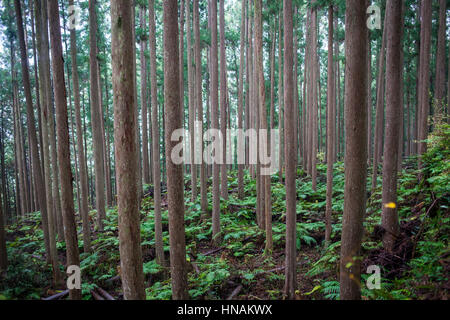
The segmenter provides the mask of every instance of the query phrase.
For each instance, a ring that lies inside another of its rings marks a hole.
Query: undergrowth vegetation
[[[441,299],[448,297],[450,266],[450,217],[449,210],[450,194],[450,125],[443,123],[436,123],[434,133],[428,138],[428,151],[423,158],[424,163],[423,180],[417,183],[419,173],[413,165],[417,159],[411,158],[405,161],[403,171],[399,174],[398,205],[402,236],[393,255],[383,250],[379,230],[381,219],[381,186],[369,196],[362,248],[362,295],[364,299]],[[272,179],[272,198],[274,251],[271,257],[264,255],[264,231],[259,229],[255,222],[256,184],[246,172],[244,201],[237,198],[237,172],[231,171],[229,179],[230,199],[221,201],[221,242],[216,246],[211,246],[211,216],[201,214],[200,202],[187,202],[185,219],[189,292],[191,299],[225,299],[231,297],[241,299],[283,299],[285,227],[285,190],[275,174]],[[317,191],[313,191],[311,181],[302,170],[298,169],[297,190],[297,225],[298,299],[339,299],[339,262],[344,192],[344,165],[338,162],[334,168],[333,213],[332,242],[324,248],[324,223],[326,184],[326,165],[319,163]],[[51,283],[51,267],[46,263],[39,213],[33,213],[7,228],[7,244],[9,267],[0,285],[0,299],[38,299],[56,292]],[[120,264],[116,209],[109,209],[103,233],[94,230],[93,253],[81,253],[83,299],[91,299],[91,290],[97,286],[107,289],[116,298],[121,299],[120,276]],[[141,219],[141,236],[147,299],[171,299],[171,288],[168,267],[155,263],[153,204],[152,196],[147,196],[142,200]],[[378,264],[381,269],[381,289],[370,290],[366,287],[367,265]],[[164,249],[167,262],[169,258],[168,214],[166,205],[162,213]],[[58,253],[61,263],[65,262],[63,242],[58,242]],[[186,175],[186,199],[191,198],[188,188],[190,177]],[[83,241],[79,235],[79,249],[83,251]]]

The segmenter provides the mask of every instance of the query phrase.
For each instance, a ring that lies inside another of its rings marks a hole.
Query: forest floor
[[[397,208],[400,220],[401,234],[397,240],[394,251],[390,253],[383,249],[381,239],[383,232],[381,225],[381,176],[374,194],[369,194],[361,254],[362,292],[363,299],[448,299],[450,287],[450,209],[450,128],[448,124],[429,139],[429,150],[424,157],[425,178],[421,183],[417,183],[418,171],[413,167],[418,159],[410,158],[405,161],[399,179]],[[285,246],[285,214],[284,209],[285,189],[276,176],[272,177],[272,200],[274,249],[271,256],[264,255],[264,232],[255,224],[256,182],[245,172],[245,200],[237,200],[237,179],[235,171],[229,171],[230,199],[221,201],[221,240],[218,246],[211,245],[211,217],[201,213],[199,202],[186,201],[186,241],[189,293],[191,299],[283,299]],[[313,191],[311,179],[299,168],[297,179],[297,300],[339,299],[339,261],[344,191],[344,165],[339,161],[334,168],[333,217],[332,241],[328,247],[324,247],[326,176],[326,165],[319,163],[317,191]],[[41,299],[61,292],[64,288],[51,286],[51,268],[46,264],[39,213],[33,213],[7,228],[7,246],[10,265],[4,280],[0,284],[0,299]],[[82,287],[83,299],[92,299],[101,287],[116,299],[122,299],[120,276],[117,221],[116,207],[107,211],[104,232],[100,233],[93,227],[93,254],[81,253]],[[168,269],[155,263],[153,204],[151,186],[145,186],[146,195],[142,202],[141,221],[141,236],[147,299],[171,299],[171,290]],[[365,283],[370,274],[366,273],[369,265],[378,265],[381,269],[381,288],[369,290]],[[163,237],[166,261],[169,257],[168,215],[164,194],[163,199]],[[57,246],[61,264],[65,263],[65,244],[58,241]],[[190,199],[190,178],[187,174],[185,199]],[[83,241],[79,233],[79,246],[82,253]],[[96,212],[92,211],[90,215],[95,221]],[[371,176],[368,171],[368,191]],[[208,202],[213,202],[209,191]]]

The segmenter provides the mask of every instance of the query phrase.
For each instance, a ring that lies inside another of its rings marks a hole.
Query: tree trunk
[[[46,193],[46,201],[48,216],[49,244],[50,254],[50,259],[52,266],[54,285],[60,285],[63,279],[62,275],[59,269],[59,264],[57,254],[55,230],[56,232],[55,210],[53,200],[51,172],[50,163],[51,161],[50,156],[48,127],[50,122],[48,117],[52,117],[51,109],[52,93],[50,74],[50,64],[49,55],[47,3],[44,1],[36,1],[35,4],[36,23],[38,38],[37,42],[39,62],[39,78],[41,79],[40,92],[42,119],[42,139],[43,143],[41,148],[44,162],[44,174]]]
[[[283,169],[284,165],[283,161],[284,145],[284,124],[283,119],[284,121],[283,110],[283,76],[282,43],[282,20],[283,14],[281,9],[280,11],[278,25],[278,76],[279,77],[278,82],[279,87],[278,92],[279,92],[278,97],[279,101],[278,114],[278,124],[280,140],[279,149],[279,182],[283,184]],[[304,157],[304,153],[302,152],[302,153]]]
[[[189,121],[190,143],[190,157],[191,179],[191,199],[193,203],[197,197],[197,167],[194,162],[195,156],[194,142],[195,140],[194,128],[195,122],[195,116],[194,89],[194,72],[192,64],[192,55],[191,32],[191,22],[190,5],[190,1],[186,1],[185,4],[186,15],[186,19],[187,51],[187,62],[188,76],[188,99]]]
[[[154,192],[154,208],[155,230],[155,244],[156,256],[158,264],[163,265],[165,264],[163,244],[161,214],[161,180],[160,157],[160,129],[158,121],[158,111],[157,88],[156,65],[156,39],[155,35],[156,31],[155,22],[155,12],[154,10],[155,0],[149,0],[149,6],[150,54],[151,95],[152,115],[152,132],[153,140],[152,145]]]
[[[438,40],[436,58],[436,74],[435,93],[435,97],[437,104],[438,111],[444,107],[445,83],[445,65],[446,37],[446,0],[439,0],[439,19]]]
[[[244,60],[245,32],[245,27],[247,0],[242,0],[241,9],[241,13],[240,48],[240,60],[239,71],[238,94],[238,129],[243,129],[243,91],[244,87],[243,83],[244,65]],[[239,199],[243,199],[244,195],[244,187],[243,183],[244,179],[244,165],[238,163],[238,195]],[[238,150],[243,150],[243,137],[238,136]]]
[[[31,93],[29,72],[28,61],[24,37],[24,30],[23,26],[21,5],[19,0],[14,0],[15,10],[21,57],[22,79],[26,101],[28,135],[30,139],[30,144],[32,160],[35,168],[40,168],[40,161],[38,151],[38,145],[33,107],[32,95]],[[34,170],[34,178],[38,187],[38,197],[42,220],[42,226],[44,234],[44,238],[45,244],[48,249],[47,253],[50,253],[49,246],[49,235],[47,215],[46,201],[45,186],[41,170]],[[20,114],[18,102],[16,96],[17,112],[20,118]],[[17,125],[21,126],[20,120]],[[24,145],[21,141],[20,145]]]
[[[430,61],[431,37],[431,22],[432,14],[431,1],[425,0],[421,2],[421,12],[420,59],[419,86],[419,107],[418,142],[419,140],[418,147],[419,161],[418,166],[420,171],[422,168],[422,155],[427,151],[427,145],[425,141],[427,139],[428,129],[428,119],[430,107],[429,101]]]
[[[57,141],[57,148],[59,164],[59,173],[61,189],[61,202],[63,217],[67,259],[67,266],[75,265],[80,266],[77,235],[73,197],[72,175],[70,159],[70,152],[66,90],[64,78],[64,63],[62,51],[60,20],[59,13],[59,9],[57,0],[49,0],[49,16],[53,80],[55,96]],[[81,299],[81,290],[77,289],[72,289],[69,293],[71,300],[77,300]]]
[[[330,243],[332,227],[331,229],[332,206],[333,180],[333,168],[334,150],[333,137],[335,130],[334,125],[335,115],[334,78],[333,48],[333,7],[331,4],[328,8],[328,61],[327,96],[327,180],[326,203],[326,225],[325,240],[326,244]]]
[[[172,286],[172,299],[179,300],[188,298],[187,285],[186,264],[185,236],[184,221],[184,190],[182,165],[176,165],[171,159],[172,151],[178,142],[171,140],[172,132],[182,127],[180,107],[179,70],[178,27],[177,0],[168,0],[164,2],[164,79],[165,123],[166,133],[165,131],[168,202],[169,222],[170,255]]]
[[[134,37],[130,36],[133,32],[133,16],[132,3],[118,0],[111,1],[112,63],[114,103],[114,133],[116,164],[116,177],[117,185],[119,241],[121,276],[124,299],[129,300],[141,300],[145,299],[143,267],[140,233],[140,220],[138,184],[138,148],[136,136],[136,121],[135,76],[133,60],[135,59],[134,50],[129,50],[134,44]]]
[[[211,84],[211,119],[212,117],[211,125],[211,129],[219,129],[218,97],[218,55],[217,32],[217,2],[212,0],[210,5],[211,13],[210,11],[211,21],[211,63],[212,67]],[[212,227],[212,235],[213,241],[218,241],[218,235],[220,232],[220,208],[219,179],[220,167],[217,160],[213,162],[213,186],[212,190],[213,194]]]
[[[86,163],[83,141],[83,135],[81,119],[80,104],[80,93],[78,73],[77,59],[76,33],[75,29],[70,29],[70,42],[71,50],[72,68],[74,96],[75,115],[77,139],[77,147],[78,151],[77,153],[79,169],[80,183],[80,207],[79,209],[82,220],[84,252],[89,253],[91,250],[91,233],[89,221],[88,194],[88,187]],[[69,0],[69,5],[73,5],[73,0]]]
[[[91,118],[94,154],[95,176],[96,205],[99,231],[103,231],[103,221],[106,217],[105,206],[105,185],[104,164],[104,160],[101,125],[100,121],[103,121],[100,111],[98,78],[97,59],[97,25],[96,0],[89,0],[89,34],[90,56],[90,92]]]
[[[142,128],[142,150],[143,172],[143,178],[144,184],[149,184],[150,182],[149,154],[148,145],[147,106],[147,64],[145,55],[146,43],[146,39],[141,37],[140,42],[140,50],[141,80],[141,106]],[[141,28],[145,30],[146,24],[146,20],[145,7],[141,5],[140,10],[140,22]]]
[[[284,115],[285,133],[285,146],[286,198],[286,259],[285,263],[286,267],[285,272],[285,295],[290,299],[294,299],[296,287],[296,185],[296,172],[297,154],[295,150],[296,140],[295,131],[294,127],[296,126],[295,120],[292,116],[295,109],[293,98],[293,87],[294,89],[293,76],[293,15],[292,0],[283,0],[283,7],[284,33],[284,43],[285,47],[284,54],[284,101],[285,111]]]
[[[206,170],[203,158],[203,113],[202,90],[202,69],[201,50],[200,27],[200,17],[198,0],[194,0],[193,16],[194,24],[195,48],[195,70],[196,78],[195,82],[196,88],[196,98],[198,121],[202,124],[197,129],[195,136],[197,139],[198,149],[195,150],[195,153],[201,155],[200,174],[200,183],[201,205],[202,212],[206,213],[208,208],[207,197],[206,174]]]
[[[227,119],[227,114],[226,105],[227,95],[226,84],[227,80],[226,71],[226,59],[225,36],[225,23],[224,0],[220,0],[219,3],[220,7],[219,11],[220,25],[220,129],[222,133],[223,149],[222,153],[223,157],[221,167],[221,171],[220,175],[221,181],[220,194],[223,199],[228,199],[228,188],[227,165],[226,161],[227,157],[227,138],[226,131],[227,127],[226,123]]]
[[[377,186],[378,165],[381,161],[381,156],[383,153],[383,126],[384,118],[385,80],[385,74],[384,70],[385,58],[386,32],[387,27],[385,22],[384,26],[382,38],[381,50],[379,54],[378,68],[377,89],[376,106],[374,142],[373,164],[372,183],[371,192],[374,193]]]
[[[400,118],[402,114],[401,93],[400,89],[401,75],[401,29],[402,1],[394,0],[388,0],[386,7],[387,42],[386,47],[386,111],[385,144],[383,162],[382,221],[382,225],[385,231],[383,238],[383,245],[388,251],[392,251],[399,232],[399,225],[397,211],[397,162],[400,155],[398,146],[399,142],[400,126]]]
[[[366,25],[366,17],[367,1],[355,0],[348,0],[346,4],[345,33],[346,62],[345,105],[345,125],[346,139],[345,162],[345,187],[343,225],[341,240],[340,273],[340,300],[347,300],[361,299],[360,290],[360,269],[361,261],[354,258],[359,256],[363,227],[363,218],[365,213],[366,197],[367,151],[367,48],[368,29]]]

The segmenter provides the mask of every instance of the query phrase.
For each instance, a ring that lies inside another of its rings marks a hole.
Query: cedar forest
[[[90,0],[0,0],[0,299],[140,300],[145,299],[340,300],[448,299],[450,288],[450,128],[449,107],[450,81],[448,0]],[[81,286],[67,286],[70,268],[80,267]],[[198,161],[208,150],[213,141],[212,162]],[[231,129],[259,133],[231,135]],[[268,173],[267,155],[277,169]],[[177,140],[175,133],[183,128],[184,132]],[[212,140],[208,132],[220,132]],[[174,161],[177,152],[184,161]]]

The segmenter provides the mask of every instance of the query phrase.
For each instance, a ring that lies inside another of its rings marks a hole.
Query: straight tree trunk
[[[57,141],[57,145],[61,191],[61,204],[63,216],[64,228],[64,233],[66,245],[67,266],[80,266],[77,235],[73,197],[72,173],[71,169],[68,120],[66,94],[66,90],[64,78],[64,63],[62,49],[59,9],[57,0],[49,0],[49,16],[53,80],[55,96]],[[77,300],[81,299],[81,289],[70,289],[69,293],[71,300]]]
[[[294,127],[296,126],[295,120],[292,116],[295,109],[293,98],[293,87],[294,89],[293,76],[293,15],[292,0],[283,0],[284,41],[285,48],[284,53],[284,101],[285,111],[284,115],[285,133],[285,146],[286,198],[286,232],[285,291],[285,295],[290,299],[294,299],[296,287],[296,185],[296,158],[297,154],[295,150],[296,140],[295,131]]]
[[[226,162],[227,156],[227,142],[226,129],[227,112],[226,107],[227,93],[226,86],[227,88],[226,63],[225,30],[225,21],[224,0],[219,0],[220,10],[219,8],[220,28],[220,129],[222,133],[223,149],[223,160],[221,166],[221,174],[220,172],[221,184],[220,190],[222,199],[228,199],[228,187],[227,166]]]
[[[136,136],[136,111],[137,107],[135,96],[136,89],[135,74],[133,60],[135,59],[134,50],[129,50],[134,44],[134,37],[130,36],[133,32],[133,11],[131,2],[120,0],[111,0],[112,59],[112,73],[114,100],[114,133],[116,164],[116,179],[117,183],[119,242],[121,276],[124,299],[129,300],[145,300],[145,295],[140,233],[140,221],[138,183],[138,148]]]
[[[193,15],[194,25],[195,47],[195,54],[196,78],[195,82],[196,88],[196,97],[198,121],[202,124],[197,129],[196,135],[198,145],[198,149],[195,150],[196,154],[200,154],[203,159],[203,112],[202,91],[202,69],[201,50],[200,27],[200,18],[199,5],[198,0],[194,0],[194,7]],[[202,212],[206,213],[208,208],[207,197],[206,172],[206,168],[203,160],[201,158],[200,171],[200,183],[201,205]]]
[[[55,233],[56,229],[55,213],[53,200],[51,170],[50,165],[51,159],[49,145],[49,137],[48,133],[49,119],[52,115],[50,111],[52,96],[52,92],[50,74],[50,66],[48,40],[48,28],[47,3],[44,1],[35,1],[35,8],[37,33],[39,37],[37,40],[39,63],[39,77],[41,80],[40,90],[42,127],[41,128],[42,139],[43,143],[41,148],[44,164],[44,174],[46,193],[46,203],[48,215],[48,220],[50,259],[52,265],[53,279],[54,285],[60,285],[63,279],[59,267],[56,244],[56,237]]]
[[[283,160],[284,146],[284,124],[283,119],[284,121],[283,110],[283,99],[284,101],[283,92],[283,76],[282,43],[282,23],[283,13],[281,9],[280,10],[278,25],[278,38],[279,36],[278,45],[278,78],[279,76],[278,83],[279,87],[278,92],[279,92],[278,97],[279,102],[278,111],[278,125],[280,138],[279,151],[279,182],[283,184],[283,172],[284,164]]]
[[[186,19],[187,51],[187,57],[188,61],[187,65],[188,73],[188,99],[189,121],[190,143],[190,151],[191,185],[191,199],[193,203],[196,200],[198,191],[197,190],[197,167],[194,162],[195,156],[195,150],[194,145],[195,137],[194,130],[196,110],[194,100],[194,88],[195,90],[194,81],[194,69],[192,63],[192,54],[191,31],[191,22],[190,5],[190,1],[185,1]]]
[[[38,142],[36,132],[35,120],[34,116],[32,96],[31,92],[29,71],[28,62],[24,36],[24,30],[22,16],[22,12],[20,0],[14,0],[15,7],[16,19],[21,57],[22,79],[26,101],[28,134],[30,139],[30,144],[32,160],[35,168],[40,168],[40,161],[38,151]],[[44,234],[44,241],[48,250],[47,252],[50,253],[49,246],[49,239],[48,220],[46,202],[45,185],[41,170],[34,170],[34,177],[37,186],[39,204],[42,218],[42,226]],[[20,120],[20,113],[17,98],[16,96],[17,110]],[[22,126],[19,121],[19,126]]]
[[[211,63],[212,67],[211,82],[211,125],[211,129],[219,129],[218,97],[218,54],[217,31],[217,1],[211,1],[210,7],[211,11],[210,13],[211,19]],[[220,208],[219,179],[220,167],[217,160],[213,164],[213,186],[212,190],[213,196],[212,225],[212,237],[213,241],[218,241],[218,236],[220,232]]]
[[[385,74],[384,70],[385,58],[386,32],[387,27],[385,22],[384,26],[382,38],[381,50],[379,54],[378,69],[377,87],[376,108],[375,130],[374,135],[374,145],[373,162],[372,185],[371,192],[374,193],[377,186],[378,165],[381,161],[381,156],[383,153],[383,125],[384,119],[385,79]]]
[[[326,203],[326,225],[325,240],[326,244],[330,243],[332,227],[331,229],[332,206],[333,180],[333,168],[334,150],[333,137],[335,130],[334,125],[335,115],[334,78],[333,48],[333,7],[331,4],[328,8],[328,61],[327,96],[327,180]]]
[[[86,161],[83,142],[83,136],[80,107],[80,94],[77,59],[76,33],[75,29],[70,29],[70,38],[73,84],[76,128],[77,140],[77,153],[79,169],[80,183],[80,207],[79,209],[82,220],[83,236],[83,243],[84,252],[88,253],[91,252],[91,233],[89,221],[88,194],[88,187]],[[69,5],[73,5],[73,0],[69,0]]]
[[[178,27],[177,0],[168,0],[164,2],[164,90],[166,133],[165,131],[168,200],[170,253],[172,288],[172,298],[176,300],[180,300],[188,298],[187,285],[186,264],[185,235],[184,220],[184,190],[182,165],[176,165],[171,159],[172,152],[177,142],[171,140],[172,132],[182,127],[182,122],[180,109],[179,68]]]
[[[3,214],[2,197],[0,193],[0,274],[7,270],[8,260],[7,262],[6,240],[5,231],[5,227],[4,223],[5,219],[4,212]],[[5,214],[6,216],[6,211]]]
[[[263,155],[270,154],[270,145],[267,134],[268,125],[267,120],[267,111],[265,101],[265,87],[263,61],[263,50],[262,33],[263,29],[262,22],[262,0],[255,0],[255,41],[256,39],[255,51],[257,62],[259,104],[260,108],[260,132],[267,131],[262,134],[258,134],[260,138],[258,153],[261,154],[261,150],[265,151]],[[265,211],[262,211],[262,218],[265,222],[266,239],[265,248],[265,255],[271,255],[273,250],[272,229],[271,195],[271,188],[270,181],[271,175],[266,173],[267,174],[262,173],[260,177],[261,181],[261,192],[263,204],[260,207]],[[262,165],[266,165],[263,162]]]
[[[96,0],[89,0],[89,34],[90,56],[90,89],[91,119],[93,140],[95,175],[96,208],[97,209],[98,225],[99,231],[103,231],[103,221],[106,217],[105,206],[105,185],[104,164],[104,160],[101,125],[100,121],[103,121],[100,111],[99,92],[97,61],[97,25]]]
[[[151,86],[152,124],[152,131],[153,141],[152,146],[154,191],[154,208],[155,230],[155,242],[156,258],[159,265],[164,265],[165,263],[163,244],[162,229],[161,206],[161,179],[160,156],[160,129],[158,121],[157,81],[156,72],[156,40],[155,13],[154,8],[155,4],[155,0],[149,0],[149,24],[150,36],[149,40],[150,44],[150,64]]]
[[[439,109],[443,107],[445,92],[445,63],[446,41],[446,0],[439,0],[439,19],[438,40],[436,58],[436,73],[435,94],[435,98]]]
[[[367,147],[367,48],[368,29],[366,25],[367,14],[366,16],[367,1],[355,0],[348,0],[346,4],[345,33],[346,62],[345,105],[345,130],[346,134],[345,163],[345,186],[343,224],[341,240],[340,271],[340,300],[352,300],[361,299],[360,288],[361,279],[360,275],[361,261],[353,258],[360,256],[360,251],[366,202]]]
[[[238,94],[238,129],[243,129],[243,93],[244,85],[243,81],[244,77],[244,60],[245,32],[245,27],[247,0],[242,0],[241,5],[241,19],[240,42],[240,60],[239,71]],[[238,195],[239,199],[243,199],[244,195],[244,187],[243,183],[244,179],[244,165],[238,163]],[[238,150],[243,150],[243,144],[242,137],[238,137]]]
[[[419,113],[418,136],[418,147],[419,161],[418,166],[420,171],[422,168],[422,155],[427,151],[427,145],[425,141],[427,139],[428,129],[428,119],[430,108],[429,98],[430,76],[429,78],[430,70],[430,60],[431,38],[431,22],[432,14],[431,1],[425,0],[421,2],[421,12],[420,59],[419,88]]]
[[[143,172],[143,178],[144,184],[149,184],[150,182],[149,154],[148,145],[147,106],[147,65],[145,53],[146,43],[146,39],[141,38],[140,43],[141,82],[141,106],[142,128],[142,150]],[[145,29],[146,25],[145,11],[145,7],[141,5],[140,10],[140,22],[141,28]]]
[[[389,205],[397,203],[397,171],[399,152],[400,119],[403,110],[401,102],[401,61],[401,31],[402,1],[394,0],[388,0],[386,6],[387,43],[386,48],[386,111],[385,142],[383,167],[382,214],[382,225],[385,231],[383,238],[383,244],[386,249],[391,252],[394,247],[395,241],[399,233],[399,224],[397,212],[397,205]]]

